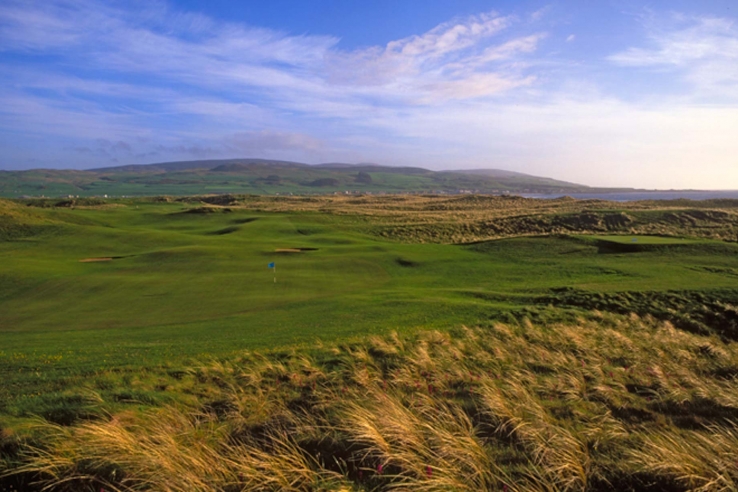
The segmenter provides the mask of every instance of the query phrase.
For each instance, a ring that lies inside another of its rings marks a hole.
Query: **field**
[[[39,479],[67,491],[59,480],[78,475],[69,487],[169,490],[251,490],[246,462],[219,471],[211,485],[159,484],[120,449],[109,455],[86,448],[105,433],[143,426],[148,433],[167,432],[161,425],[185,426],[206,440],[215,460],[227,439],[217,432],[269,432],[264,441],[246,443],[251,456],[281,448],[297,477],[267,490],[377,490],[393,484],[416,490],[496,489],[605,490],[607,482],[621,481],[623,490],[652,482],[653,490],[685,490],[710,483],[711,465],[702,465],[705,482],[662,470],[635,452],[679,435],[691,447],[710,431],[734,454],[738,397],[728,383],[738,372],[738,316],[734,307],[738,289],[737,204],[625,204],[466,197],[288,198],[220,197],[177,199],[0,202],[0,350],[2,459],[24,473],[0,481],[9,491]],[[385,402],[388,421],[407,419],[418,442],[390,445],[376,418]],[[455,471],[439,440],[465,436],[482,447]],[[581,469],[565,468],[545,449],[558,447],[557,439],[570,439]],[[309,445],[343,463],[307,459]],[[596,418],[610,434],[589,442]],[[358,435],[341,427],[344,417],[369,433]],[[462,487],[464,474],[486,467],[477,477]],[[451,420],[429,424],[433,410]],[[736,470],[723,472],[721,480],[736,480]],[[285,437],[297,428],[298,441]],[[317,428],[333,429],[320,438]]]

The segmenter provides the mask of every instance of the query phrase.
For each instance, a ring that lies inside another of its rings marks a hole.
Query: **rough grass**
[[[242,354],[235,358],[209,361],[184,369],[196,397],[188,404],[168,405],[143,411],[124,411],[69,426],[40,420],[26,439],[15,437],[17,452],[6,457],[11,477],[50,490],[295,490],[511,490],[682,490],[735,491],[738,474],[735,464],[738,441],[738,386],[724,375],[738,368],[738,348],[717,338],[690,334],[648,317],[596,315],[567,324],[537,325],[523,318],[519,323],[460,329],[452,333],[429,331],[410,336],[394,335],[300,350]]]
[[[529,199],[515,196],[490,196],[468,195],[459,196],[411,195],[349,197],[333,196],[301,197],[279,197],[232,195],[210,197],[188,197],[184,201],[267,211],[316,211],[338,215],[353,215],[362,217],[366,227],[376,235],[398,241],[422,243],[465,243],[505,237],[557,234],[612,234],[625,235],[688,236],[738,242],[736,230],[738,223],[737,200],[708,200],[703,202],[686,200],[626,202],[622,203],[599,200],[576,200],[568,197],[552,200]]]
[[[12,201],[0,199],[0,242],[7,241],[16,240],[35,236],[51,230],[57,225],[54,220],[34,210]]]
[[[557,289],[550,295],[539,298],[536,302],[564,306],[574,306],[590,310],[600,310],[625,314],[633,312],[642,316],[649,315],[671,323],[684,330],[703,334],[716,333],[726,340],[738,341],[738,310],[735,305],[738,295],[738,291],[732,289],[716,292],[674,291],[660,292],[637,292],[594,293],[571,288]]]

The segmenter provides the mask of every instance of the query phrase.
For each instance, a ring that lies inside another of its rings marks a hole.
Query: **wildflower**
[[[430,465],[427,465],[426,468],[426,473],[428,477],[431,477],[432,475],[432,469]]]
[[[383,466],[382,464],[378,464],[377,469],[377,473],[381,475],[383,472]]]

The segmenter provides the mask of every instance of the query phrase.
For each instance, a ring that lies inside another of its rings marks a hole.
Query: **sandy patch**
[[[280,253],[299,253],[304,252],[317,251],[318,249],[319,248],[307,247],[296,247],[298,248],[292,247],[294,248],[281,248],[275,249],[275,252]]]

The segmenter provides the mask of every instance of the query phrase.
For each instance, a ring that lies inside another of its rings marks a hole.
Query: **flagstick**
[[[274,274],[274,283],[276,283],[276,262],[273,268]]]

